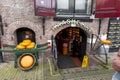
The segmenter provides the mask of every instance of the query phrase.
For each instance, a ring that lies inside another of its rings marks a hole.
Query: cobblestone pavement
[[[105,65],[107,66],[100,65],[96,64],[98,65],[92,65],[86,68],[82,68],[80,67],[76,68],[64,69],[59,69],[55,71],[54,67],[52,67],[54,64],[52,64],[52,60],[46,59],[44,59],[44,63],[48,63],[43,65],[44,67],[45,68],[45,66],[50,66],[51,63],[51,68],[52,69],[44,69],[44,73],[45,77],[44,75],[44,80],[111,80],[112,76],[113,75],[115,71],[114,70],[111,66],[111,64]]]
[[[74,73],[67,74],[63,75],[66,76],[64,78],[68,80],[111,80],[112,76],[114,72],[114,70],[113,69],[107,70],[109,69],[103,69],[103,70],[89,71],[82,72]]]
[[[0,80],[42,80],[43,79],[42,72],[42,67],[40,66],[35,66],[32,70],[26,71],[22,71],[22,70],[18,68],[14,68],[14,62],[12,61],[5,63],[0,63]]]
[[[38,66],[34,66],[33,69],[32,69],[28,71],[23,71],[18,68],[14,68],[14,62],[12,61],[5,63],[0,63],[0,80],[111,80],[111,78],[115,71],[110,67],[112,66],[110,66],[106,68],[102,66],[97,64],[98,65],[93,65],[88,67],[89,68],[84,68],[84,69],[80,67],[68,69],[57,69],[57,67],[55,71],[55,68],[51,59],[52,58],[44,57],[40,57],[39,64]],[[95,64],[95,62],[93,63]]]

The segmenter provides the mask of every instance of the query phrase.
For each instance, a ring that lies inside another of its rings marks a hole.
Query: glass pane
[[[57,0],[57,9],[69,9],[69,0]]]
[[[81,10],[85,9],[86,5],[85,7],[86,3],[86,0],[76,0],[75,5],[75,9],[83,9]]]

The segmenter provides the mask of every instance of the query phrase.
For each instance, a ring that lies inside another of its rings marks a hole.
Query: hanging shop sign
[[[109,18],[116,17],[120,17],[120,7],[119,3],[120,5],[120,0],[96,0],[95,14],[95,18],[104,18],[111,17]]]
[[[56,15],[55,10],[55,0],[34,0],[35,14],[37,16],[55,16]]]
[[[81,21],[77,20],[71,20],[69,19],[65,21],[60,22],[62,23],[57,24],[52,27],[52,30],[55,31],[61,27],[66,27],[63,25],[70,25],[72,27],[77,27],[78,26],[85,31],[91,34],[92,34],[92,33],[91,29],[87,26],[79,22]]]

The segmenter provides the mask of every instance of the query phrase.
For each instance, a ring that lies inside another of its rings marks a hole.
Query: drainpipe
[[[98,31],[98,35],[100,35],[101,25],[102,20],[103,19],[99,18],[99,26]]]
[[[45,35],[45,17],[43,15],[42,20],[42,25],[43,31],[43,35]]]
[[[1,37],[3,34],[3,29],[2,18],[0,14],[0,33],[1,31],[0,36],[0,50],[1,48]],[[0,63],[3,62],[3,56],[1,51],[0,54]]]
[[[2,16],[0,14],[0,30],[2,35],[4,35],[3,28],[2,20]]]
[[[1,51],[0,54],[0,63],[3,62],[3,56]],[[0,36],[0,50],[1,48],[1,34]]]

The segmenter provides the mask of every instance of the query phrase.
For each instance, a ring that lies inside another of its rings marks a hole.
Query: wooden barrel
[[[28,70],[32,68],[33,68],[34,65],[36,61],[35,56],[29,53],[24,53],[26,54],[21,55],[18,59],[17,61],[18,65],[19,68],[23,70]]]

